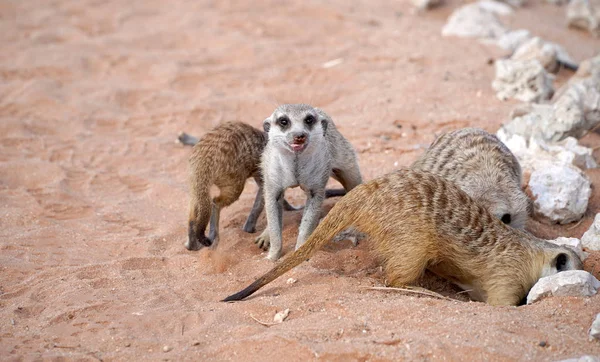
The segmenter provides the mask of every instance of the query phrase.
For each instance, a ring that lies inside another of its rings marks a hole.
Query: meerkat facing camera
[[[355,151],[350,143],[340,134],[332,120],[324,111],[305,104],[285,104],[276,108],[272,115],[263,121],[269,139],[262,156],[261,168],[264,181],[264,190],[267,220],[267,229],[257,239],[257,245],[264,247],[269,246],[268,258],[275,261],[280,257],[282,248],[282,200],[284,191],[288,188],[300,186],[305,193],[307,199],[297,238],[296,248],[300,247],[310,235],[317,225],[320,217],[322,203],[325,196],[325,186],[330,176],[340,182],[346,191],[350,191],[362,182]]]

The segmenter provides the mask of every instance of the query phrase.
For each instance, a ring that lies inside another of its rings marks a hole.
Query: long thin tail
[[[345,189],[341,188],[336,188],[338,189],[326,189],[325,192],[325,197],[327,198],[336,197],[345,196],[347,192]]]
[[[269,283],[293,268],[309,258],[326,243],[332,239],[335,235],[353,223],[355,217],[354,213],[350,210],[352,202],[351,202],[345,198],[336,204],[303,245],[293,253],[285,258],[281,263],[262,276],[246,288],[239,292],[229,296],[222,301],[227,302],[241,300],[251,295],[262,287]]]
[[[177,142],[178,141],[184,145],[193,146],[199,142],[199,139],[184,132],[181,132],[178,136]]]

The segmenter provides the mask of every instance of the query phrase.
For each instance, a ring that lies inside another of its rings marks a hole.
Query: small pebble
[[[130,341],[129,343],[128,341],[127,344],[126,342],[124,346],[126,347],[130,347],[131,345]]]
[[[541,341],[537,344],[541,347],[545,347],[547,346],[547,342],[545,341]]]
[[[168,352],[172,350],[172,347],[165,345],[163,348],[163,352]]]
[[[200,344],[200,342],[198,341],[194,341],[192,345],[195,346],[201,345]]]
[[[297,280],[293,278],[289,278],[286,282],[288,284],[293,284],[297,282]]]

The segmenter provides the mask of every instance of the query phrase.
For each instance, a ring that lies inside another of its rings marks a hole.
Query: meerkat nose
[[[306,139],[306,134],[304,133],[298,133],[300,134],[295,134],[293,135],[293,139],[294,143],[298,144],[302,144],[305,143]]]

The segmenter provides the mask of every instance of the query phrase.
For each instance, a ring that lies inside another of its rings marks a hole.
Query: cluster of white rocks
[[[559,223],[569,223],[580,219],[586,211],[589,198],[591,194],[591,185],[589,179],[581,170],[598,167],[590,149],[579,145],[577,139],[581,137],[594,128],[600,126],[600,56],[583,62],[578,71],[566,85],[558,91],[551,104],[525,104],[518,107],[512,112],[510,121],[497,132],[498,137],[507,145],[519,160],[523,168],[531,172],[529,186],[535,198],[535,211]]]
[[[568,25],[572,27],[579,28],[587,30],[596,36],[600,36],[600,0],[571,0],[568,4],[566,13]]]
[[[442,36],[470,37],[498,46],[511,52],[510,56],[495,62],[496,76],[492,84],[498,98],[502,100],[517,99],[525,103],[515,109],[510,116],[511,120],[498,131],[497,135],[516,156],[525,170],[531,173],[529,187],[535,198],[534,205],[537,212],[556,222],[564,224],[580,220],[587,208],[591,190],[590,180],[582,170],[598,167],[591,150],[578,144],[578,139],[594,128],[600,126],[600,56],[585,61],[578,65],[560,45],[535,36],[525,29],[509,30],[499,19],[514,12],[511,7],[496,1],[484,0],[460,7],[448,19],[442,30]],[[584,271],[567,271],[543,278],[532,288],[527,298],[528,304],[549,296],[591,296],[596,294],[600,283],[592,274]],[[567,11],[569,25],[583,27],[600,34],[600,0],[570,0]],[[584,260],[587,255],[583,250],[600,250],[600,213],[593,224],[580,240],[576,238],[559,238],[550,242],[570,247]],[[577,71],[568,83],[556,91],[553,85],[554,75],[562,66]],[[600,337],[600,317],[594,332]],[[547,0],[561,5],[563,0]],[[520,6],[522,1],[514,1],[513,6]]]
[[[484,42],[494,44],[513,53],[510,57],[495,61],[496,78],[491,84],[500,100],[515,99],[525,102],[534,102],[539,103],[551,99],[555,92],[553,85],[554,78],[553,74],[559,70],[561,65],[575,70],[578,66],[561,45],[534,36],[526,29],[511,30],[503,25],[499,17],[509,15],[513,12],[512,8],[505,4],[490,0],[481,0],[461,7],[451,14],[442,30],[442,36],[453,36],[477,38]]]
[[[506,15],[513,11],[510,7],[502,3],[489,0],[483,0],[484,5],[471,4],[461,7],[452,14],[443,32],[444,35],[470,36],[485,37],[496,37],[508,34],[508,31],[493,14]],[[556,5],[563,5],[567,4],[566,11],[567,23],[569,27],[577,28],[587,30],[595,36],[600,36],[600,0],[546,0]],[[420,10],[429,9],[440,5],[444,1],[440,0],[412,0],[413,5]],[[504,0],[504,2],[514,7],[521,7],[525,2],[525,0]],[[488,10],[485,13],[481,10]]]

